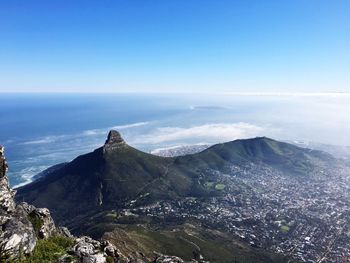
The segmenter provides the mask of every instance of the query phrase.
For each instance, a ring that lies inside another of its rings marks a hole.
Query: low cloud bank
[[[237,123],[217,123],[207,124],[189,127],[160,127],[155,129],[147,134],[138,136],[132,143],[139,144],[158,144],[177,141],[184,141],[192,139],[211,143],[228,141],[240,138],[246,138],[255,137],[261,135],[264,130],[264,128],[258,126],[242,122]]]

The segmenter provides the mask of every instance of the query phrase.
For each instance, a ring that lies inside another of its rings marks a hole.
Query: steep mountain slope
[[[104,146],[90,153],[78,157],[69,163],[58,169],[54,169],[43,178],[18,189],[17,199],[26,201],[38,206],[48,207],[52,212],[54,218],[61,222],[66,222],[76,217],[105,210],[128,207],[132,204],[141,205],[164,199],[174,199],[187,196],[204,196],[218,194],[207,189],[197,180],[206,169],[213,169],[224,172],[233,165],[241,165],[247,163],[262,163],[293,175],[305,175],[318,166],[333,160],[331,156],[325,153],[297,147],[290,144],[278,142],[264,137],[252,139],[234,141],[213,146],[200,153],[173,158],[167,158],[156,156],[142,152],[126,144],[117,131],[111,131]]]
[[[133,148],[126,144],[117,132],[111,131],[104,146],[90,153],[78,157],[71,162],[47,175],[43,178],[28,185],[18,189],[17,200],[27,200],[40,206],[45,206],[51,208],[57,220],[64,220],[67,216],[72,217],[80,215],[90,211],[110,207],[122,207],[128,202],[136,198],[142,193],[148,190],[148,186],[152,186],[150,198],[173,198],[188,191],[191,181],[187,177],[180,174],[169,176],[167,170],[174,160],[159,157],[144,153]]]

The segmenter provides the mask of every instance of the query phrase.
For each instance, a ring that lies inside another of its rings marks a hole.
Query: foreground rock
[[[6,257],[10,258],[15,257],[21,252],[25,254],[29,253],[34,249],[37,239],[34,228],[29,220],[25,205],[20,205],[16,206],[14,199],[15,191],[10,188],[7,176],[6,177],[7,166],[4,154],[4,148],[0,145],[0,223],[1,227],[0,232],[0,252],[2,258]]]

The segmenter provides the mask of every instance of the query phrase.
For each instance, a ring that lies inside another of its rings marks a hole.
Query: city
[[[350,258],[350,228],[349,224],[350,206],[348,201],[350,196],[350,169],[340,164],[328,169],[325,167],[310,174],[308,178],[302,177],[291,177],[263,165],[257,165],[252,163],[244,167],[232,166],[230,174],[225,174],[215,171],[204,171],[203,176],[200,180],[209,187],[222,191],[222,196],[205,199],[201,198],[189,198],[177,201],[164,201],[148,206],[132,208],[135,200],[130,203],[131,208],[123,211],[129,215],[145,215],[151,217],[176,217],[195,220],[206,223],[211,227],[222,229],[255,247],[265,248],[278,253],[291,256],[295,260],[303,262],[348,262]],[[209,177],[211,182],[206,181]]]

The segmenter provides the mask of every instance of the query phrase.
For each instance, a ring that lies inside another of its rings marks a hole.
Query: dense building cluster
[[[203,171],[199,180],[205,186],[221,193],[219,196],[204,198],[189,198],[173,201],[163,201],[146,206],[131,208],[125,212],[153,217],[159,217],[197,220],[202,223],[228,231],[233,235],[255,247],[261,247],[290,257],[302,262],[328,262],[333,263],[350,261],[350,228],[349,224],[350,212],[350,171],[346,166],[336,165],[330,168],[322,167],[309,173],[305,176],[293,176],[273,169],[262,164],[251,163],[243,166],[231,166],[226,173],[210,170]]]

